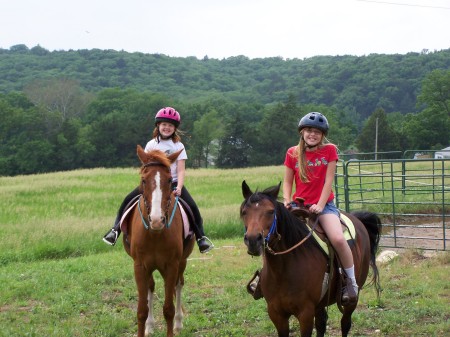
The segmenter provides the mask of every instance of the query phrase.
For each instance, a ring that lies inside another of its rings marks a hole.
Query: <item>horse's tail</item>
[[[376,264],[376,255],[378,248],[382,229],[381,225],[381,221],[378,215],[374,213],[370,212],[362,211],[357,212],[352,212],[364,225],[368,233],[370,242],[370,265],[373,271],[373,275],[371,283],[373,283],[376,289],[378,299],[380,299],[381,292],[381,288],[378,268]]]

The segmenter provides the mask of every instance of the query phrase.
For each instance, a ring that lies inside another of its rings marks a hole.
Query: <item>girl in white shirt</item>
[[[185,163],[187,156],[184,146],[181,142],[181,138],[177,130],[181,120],[180,115],[174,108],[166,107],[158,111],[155,117],[155,128],[153,132],[153,138],[146,144],[145,151],[159,150],[169,155],[180,150],[184,150],[179,155],[176,161],[171,165],[172,187],[175,195],[180,196],[190,207],[194,217],[194,223],[191,228],[196,236],[200,252],[205,253],[211,250],[214,246],[210,240],[205,236],[203,228],[203,220],[195,202],[184,185],[185,171]],[[138,186],[125,198],[120,207],[113,227],[103,238],[104,242],[110,245],[114,245],[120,233],[120,220],[125,209],[130,201],[140,194]]]

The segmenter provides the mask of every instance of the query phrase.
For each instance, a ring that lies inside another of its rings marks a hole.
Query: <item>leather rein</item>
[[[309,239],[317,226],[319,222],[319,217],[317,216],[312,227],[311,228],[308,234],[299,242],[293,246],[284,251],[276,252],[269,246],[269,240],[272,234],[277,233],[278,237],[278,241],[280,239],[280,235],[277,232],[277,217],[275,212],[274,219],[267,235],[265,238],[265,247],[269,253],[275,256],[278,255],[286,254],[292,251],[300,246]]]
[[[144,193],[142,193],[138,203],[138,206],[139,212],[144,226],[147,231],[150,227],[148,223],[152,223],[151,222],[150,216],[151,208],[151,203],[146,200]],[[165,228],[169,228],[172,222],[174,215],[175,214],[178,202],[178,195],[177,197],[176,195],[175,202],[168,224],[167,222]],[[154,166],[160,166],[165,167],[167,166],[159,162],[149,162],[145,164],[144,163],[143,168]],[[171,200],[170,195],[169,195],[165,212],[164,211],[165,216],[163,216],[167,219],[170,206],[171,206]],[[141,199],[142,199],[147,212],[147,216],[148,224],[145,220],[144,216],[141,210]],[[170,168],[167,169],[170,171]]]

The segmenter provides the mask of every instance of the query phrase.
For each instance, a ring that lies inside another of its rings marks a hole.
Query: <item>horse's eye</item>
[[[275,214],[275,210],[269,210],[268,212],[267,210],[267,214],[271,216],[273,216]]]

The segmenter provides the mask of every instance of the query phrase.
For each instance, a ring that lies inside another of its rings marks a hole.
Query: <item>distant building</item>
[[[445,148],[440,151],[436,151],[434,155],[434,158],[437,159],[450,159],[450,146]]]

